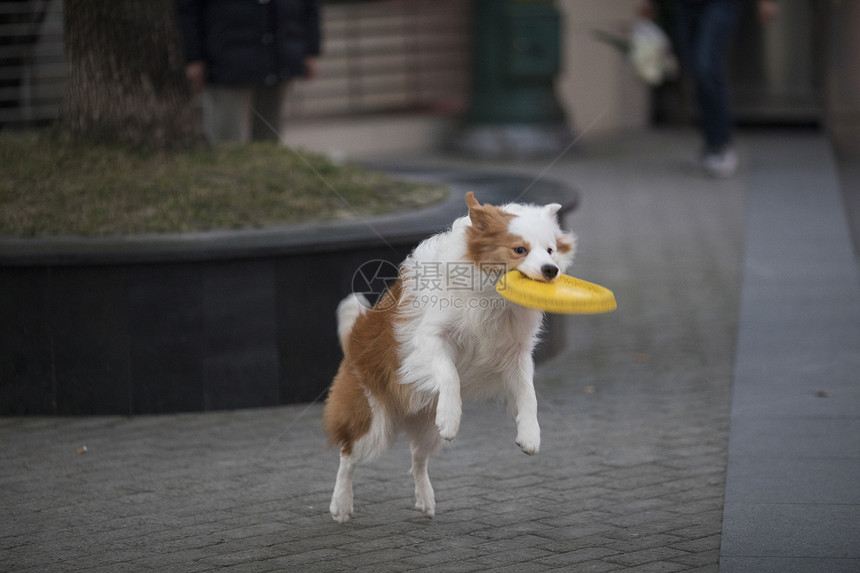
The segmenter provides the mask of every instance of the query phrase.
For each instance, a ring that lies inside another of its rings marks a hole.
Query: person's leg
[[[674,23],[675,25],[676,49],[679,57],[685,69],[692,72],[695,52],[695,40],[698,35],[699,20],[701,12],[701,6],[699,3],[679,1],[675,3]]]
[[[285,82],[275,86],[262,86],[254,89],[253,107],[251,111],[252,131],[252,140],[257,141],[280,141],[282,129],[283,106],[289,84]]]
[[[701,116],[702,127],[708,153],[721,153],[731,144],[733,137],[733,119],[729,87],[725,76],[724,65],[725,55],[738,22],[743,4],[736,0],[710,0],[702,4],[699,25],[693,51],[691,65]]]
[[[252,102],[252,88],[244,88],[213,85],[209,85],[203,93],[203,125],[204,133],[210,142],[234,142],[247,143],[250,139],[251,132],[250,113]]]
[[[698,83],[698,71],[697,67],[701,21],[703,12],[703,3],[697,2],[676,1],[674,18],[675,28],[676,49],[684,70],[692,82],[697,108],[700,116],[704,116],[705,112],[702,105],[702,100]],[[699,125],[704,132],[703,119],[700,119]]]

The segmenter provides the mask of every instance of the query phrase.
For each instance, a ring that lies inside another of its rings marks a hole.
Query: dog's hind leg
[[[351,454],[345,454],[342,450],[340,458],[340,463],[330,506],[330,512],[334,520],[340,523],[344,523],[349,520],[354,511],[353,502],[353,491],[352,484],[353,474],[357,463]]]
[[[435,514],[435,494],[429,477],[428,468],[429,456],[441,447],[442,441],[436,428],[433,417],[429,415],[427,417],[407,426],[407,431],[411,439],[410,447],[412,456],[412,466],[410,472],[413,476],[415,484],[415,508],[428,518],[433,518]]]
[[[435,494],[429,478],[428,467],[428,460],[431,452],[413,444],[411,447],[412,455],[412,464],[411,473],[413,474],[415,485],[415,508],[419,510],[425,516],[429,518],[433,518],[435,514]]]
[[[395,435],[395,426],[384,408],[372,397],[372,396],[366,395],[372,414],[369,430],[358,439],[348,443],[341,450],[340,462],[330,508],[331,514],[334,520],[343,523],[349,520],[353,513],[353,497],[352,480],[356,466],[363,461],[374,458],[390,447]]]

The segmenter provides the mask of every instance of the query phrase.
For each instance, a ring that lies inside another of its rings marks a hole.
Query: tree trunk
[[[172,0],[65,0],[64,9],[68,71],[67,87],[60,118],[61,127],[74,135],[107,142],[161,149],[187,148],[202,141],[194,116],[189,88],[184,73],[184,64]]]

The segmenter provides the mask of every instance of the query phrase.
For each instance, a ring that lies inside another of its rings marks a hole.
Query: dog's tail
[[[362,294],[350,294],[339,303],[336,313],[337,317],[337,328],[339,340],[342,348],[345,351],[348,339],[352,329],[357,319],[366,312],[371,306],[368,300]]]

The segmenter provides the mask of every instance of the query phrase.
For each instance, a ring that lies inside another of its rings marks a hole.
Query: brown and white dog
[[[428,457],[458,433],[463,400],[499,397],[506,399],[517,424],[516,442],[526,454],[537,454],[541,443],[533,381],[534,367],[532,354],[542,322],[542,313],[505,301],[495,290],[495,284],[505,271],[517,269],[532,279],[551,282],[571,264],[575,248],[575,236],[561,230],[557,219],[558,203],[544,206],[513,204],[501,206],[481,205],[470,192],[466,196],[469,215],[456,220],[449,231],[425,239],[401,265],[398,278],[371,309],[362,295],[350,295],[338,305],[338,333],[345,354],[326,401],[323,423],[331,444],[340,448],[340,463],[329,512],[336,521],[344,523],[353,515],[352,477],[357,464],[386,450],[402,430],[410,440],[417,509],[429,518],[435,514],[435,499],[427,468]]]

